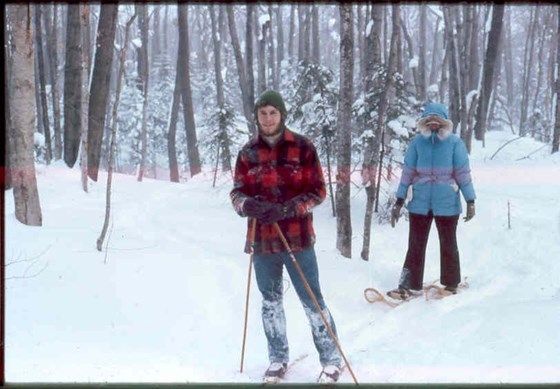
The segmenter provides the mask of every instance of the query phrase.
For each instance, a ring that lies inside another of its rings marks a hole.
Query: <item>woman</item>
[[[407,205],[410,220],[408,250],[401,274],[398,288],[386,293],[392,298],[405,300],[414,295],[419,295],[422,290],[426,248],[432,220],[435,219],[440,245],[440,283],[445,286],[444,291],[449,294],[455,294],[461,278],[459,256],[456,235],[457,223],[462,210],[459,191],[467,203],[466,222],[475,216],[475,193],[471,177],[467,150],[462,140],[452,132],[453,124],[448,118],[446,106],[440,103],[428,103],[417,125],[419,132],[411,142],[406,153],[402,176],[396,195],[397,199],[392,211],[392,227],[398,221],[409,187],[412,186],[412,198]]]

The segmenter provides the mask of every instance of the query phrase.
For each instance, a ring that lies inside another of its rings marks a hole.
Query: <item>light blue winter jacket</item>
[[[411,141],[405,156],[403,171],[396,196],[405,199],[410,185],[412,185],[412,198],[407,205],[407,209],[412,213],[426,215],[431,209],[435,216],[447,216],[460,215],[462,208],[459,194],[460,190],[466,201],[474,201],[476,197],[471,177],[467,150],[462,140],[457,136],[446,131],[438,133],[433,133],[425,128],[420,128],[421,132]]]

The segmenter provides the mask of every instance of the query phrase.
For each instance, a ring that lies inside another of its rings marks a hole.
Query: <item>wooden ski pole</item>
[[[285,237],[277,223],[273,223],[275,228],[300,276],[306,289],[322,319],[327,329],[329,334],[335,343],[336,346],[344,360],[345,363],[356,385],[358,385],[358,382],[350,365],[340,345],[336,336],[333,331],[320,306],[310,286],[293,253]]]
[[[241,374],[243,372],[244,360],[245,348],[247,331],[248,315],[249,302],[252,271],[254,250],[254,244],[256,232],[256,226],[257,218],[253,219],[250,231],[249,239],[251,247],[250,261],[249,265],[247,287],[246,299],[245,310],[245,318],[243,335],[242,348],[240,370]]]

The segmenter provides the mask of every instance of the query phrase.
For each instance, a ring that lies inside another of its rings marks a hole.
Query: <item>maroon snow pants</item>
[[[422,289],[423,285],[424,270],[427,244],[432,221],[434,218],[438,233],[440,246],[440,281],[443,286],[457,287],[461,279],[459,255],[456,236],[457,226],[459,215],[451,216],[434,216],[431,211],[426,215],[409,213],[409,237],[408,248],[399,283],[399,287],[416,290]]]

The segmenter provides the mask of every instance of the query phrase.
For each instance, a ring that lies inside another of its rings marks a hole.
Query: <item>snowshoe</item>
[[[332,365],[329,365],[325,366],[320,374],[317,382],[321,384],[333,384],[337,382],[339,378],[341,373],[341,369],[339,367]]]
[[[397,288],[388,292],[387,293],[388,296],[396,300],[398,300],[407,301],[420,296],[422,295],[422,290],[414,290],[401,287]]]
[[[441,291],[442,295],[446,296],[450,295],[457,294],[458,290],[457,289],[459,288],[455,287],[447,286]]]
[[[287,370],[287,363],[273,362],[266,371],[263,379],[264,383],[278,383],[284,376]]]

